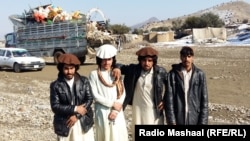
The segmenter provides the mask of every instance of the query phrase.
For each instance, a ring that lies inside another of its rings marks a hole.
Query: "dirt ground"
[[[0,134],[3,140],[21,140],[25,141],[30,140],[55,140],[52,124],[52,119],[53,115],[50,109],[49,100],[49,83],[57,78],[57,70],[55,65],[48,62],[45,68],[41,72],[31,71],[19,73],[15,73],[11,70],[0,70],[0,86],[1,90],[0,95],[0,127],[2,131]],[[250,47],[236,46],[238,47],[193,47],[195,52],[195,64],[206,72],[208,90],[210,111],[209,116],[210,124],[219,124],[223,123],[234,124],[250,124],[250,98]],[[158,64],[170,71],[171,64],[180,62],[179,53],[180,47],[155,47],[159,52]],[[135,53],[139,48],[137,47],[124,49],[117,55],[117,61],[124,64],[137,63],[137,57]],[[95,64],[95,59],[91,59],[87,58],[86,63],[80,67],[79,73],[88,77],[90,71],[97,68]],[[129,109],[125,112],[129,122]]]

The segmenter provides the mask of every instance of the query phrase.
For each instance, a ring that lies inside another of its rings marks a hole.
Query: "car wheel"
[[[18,72],[17,73],[21,72],[21,71],[20,67],[18,63],[15,63],[13,69],[14,67],[14,72]]]

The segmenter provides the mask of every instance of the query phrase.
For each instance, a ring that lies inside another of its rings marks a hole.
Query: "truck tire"
[[[54,64],[58,64],[58,57],[64,53],[60,51],[58,51],[54,53]]]
[[[78,58],[81,63],[82,66],[86,60],[86,56],[82,56],[84,57],[80,57]]]

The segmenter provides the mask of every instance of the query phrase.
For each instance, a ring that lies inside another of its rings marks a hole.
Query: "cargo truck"
[[[58,20],[58,16],[53,17],[53,19],[46,19],[42,22],[37,22],[34,17],[34,10],[38,9],[42,7],[41,6],[32,9],[28,12],[24,12],[24,14],[20,16],[21,15],[12,15],[8,17],[12,22],[14,31],[5,35],[5,47],[11,47],[24,48],[28,50],[32,55],[40,57],[53,57],[54,63],[58,63],[57,57],[65,53],[70,53],[74,54],[78,57],[82,64],[85,62],[86,56],[88,53],[88,48],[94,48],[108,42],[102,42],[98,44],[93,44],[93,41],[88,41],[87,36],[87,28],[88,22],[91,22],[86,18],[90,18],[88,14],[83,14],[78,12],[78,18],[67,20]],[[108,25],[106,20],[104,22],[99,20],[99,25],[104,26],[104,27]],[[44,8],[50,5],[46,5],[41,8]],[[95,47],[92,46],[95,45]]]

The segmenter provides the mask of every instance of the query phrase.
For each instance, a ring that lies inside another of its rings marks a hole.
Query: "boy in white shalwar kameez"
[[[96,137],[96,141],[128,141],[128,134],[125,117],[123,111],[122,106],[125,96],[125,92],[123,84],[121,78],[114,78],[112,75],[112,70],[115,65],[116,61],[115,56],[118,50],[112,45],[107,44],[101,46],[97,51],[96,55],[96,59],[98,67],[97,70],[93,70],[90,74],[89,78],[90,82],[93,92],[95,103],[95,119]]]

